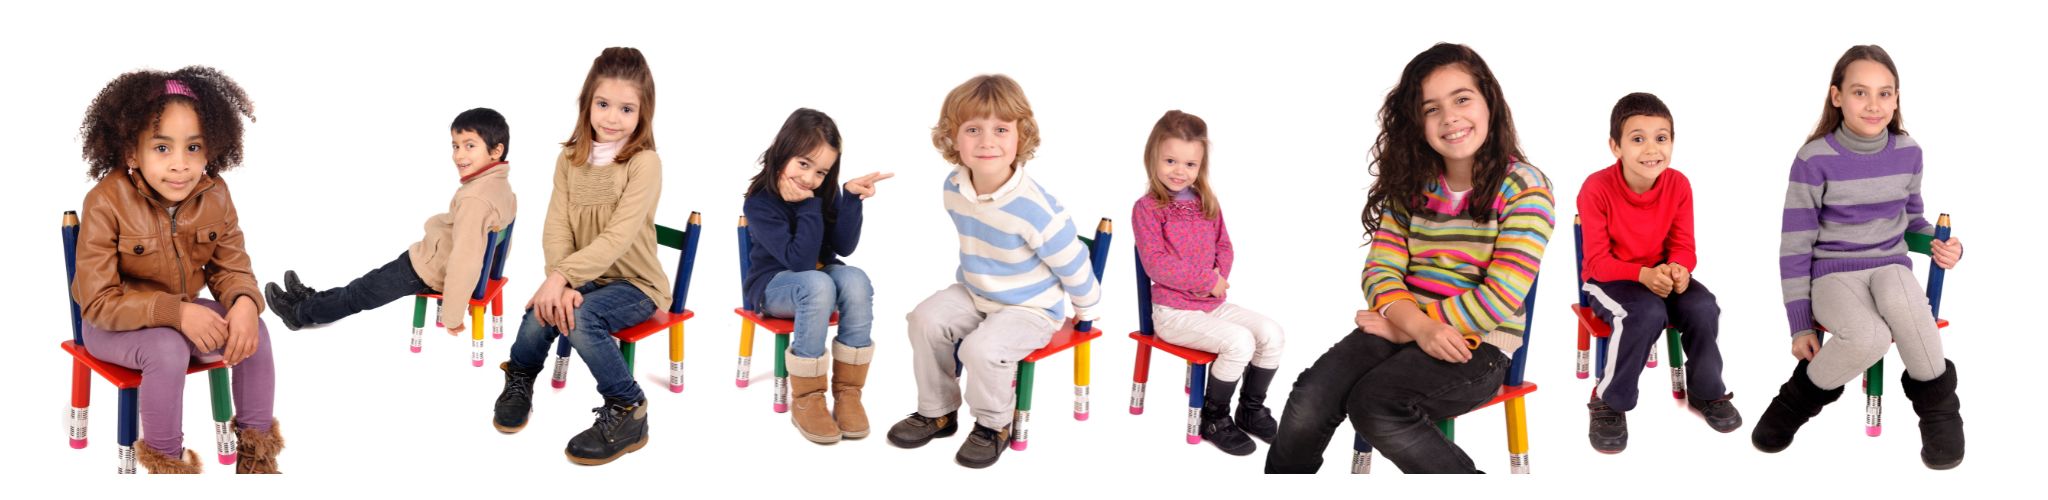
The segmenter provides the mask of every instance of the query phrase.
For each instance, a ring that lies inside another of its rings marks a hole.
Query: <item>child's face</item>
[[[1830,88],[1831,102],[1842,110],[1844,124],[1854,133],[1865,136],[1874,136],[1886,130],[1893,118],[1898,106],[1898,93],[1895,76],[1883,64],[1868,59],[1853,61],[1846,69],[1841,86]]]
[[[1015,122],[1002,120],[990,116],[964,122],[957,129],[954,145],[964,165],[977,172],[994,172],[1009,168],[1014,165],[1018,140]]]
[[[800,189],[804,191],[814,191],[823,184],[829,171],[836,161],[839,153],[828,145],[822,145],[810,152],[790,158],[782,170],[782,177],[788,181],[780,185],[785,189]],[[786,199],[794,193],[784,193]]]
[[[1445,66],[1434,71],[1422,81],[1422,119],[1428,144],[1448,162],[1470,161],[1488,138],[1489,122],[1489,107],[1478,91],[1479,87],[1471,73],[1459,66]]]
[[[198,116],[191,106],[181,101],[164,106],[154,130],[144,132],[130,155],[129,166],[139,170],[148,186],[167,202],[178,203],[190,196],[199,179],[205,175],[207,155],[203,141],[203,131]]]
[[[451,131],[452,160],[460,176],[467,177],[502,159],[503,145],[491,147],[474,131]]]
[[[620,79],[612,78],[600,78],[594,90],[592,102],[588,103],[590,107],[590,126],[597,142],[616,142],[631,136],[638,126],[640,107],[640,92],[636,85]]]
[[[1620,141],[1610,140],[1610,147],[1623,169],[1633,178],[1654,181],[1669,165],[1673,147],[1672,121],[1664,117],[1637,115],[1624,120]]]
[[[1153,176],[1170,190],[1179,191],[1187,188],[1197,180],[1201,170],[1205,147],[1199,142],[1182,140],[1175,138],[1166,138],[1156,149],[1156,157],[1152,170]]]

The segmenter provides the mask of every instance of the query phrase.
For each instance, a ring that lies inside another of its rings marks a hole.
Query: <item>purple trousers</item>
[[[223,351],[202,352],[175,328],[159,327],[121,332],[106,332],[89,323],[82,324],[84,342],[95,358],[142,372],[142,382],[138,392],[138,406],[143,443],[168,457],[182,457],[182,430],[183,392],[188,368],[195,357],[204,356],[217,360]],[[257,349],[252,355],[231,369],[233,401],[236,413],[234,420],[238,427],[258,431],[266,431],[271,427],[275,388],[275,370],[267,327],[259,320]],[[225,316],[227,308],[212,300],[196,298],[195,302]]]

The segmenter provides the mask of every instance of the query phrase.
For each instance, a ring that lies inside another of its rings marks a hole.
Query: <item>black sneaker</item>
[[[318,292],[308,286],[304,285],[296,273],[291,270],[287,270],[284,275],[284,289],[297,295],[302,299]]]
[[[533,389],[539,370],[524,371],[511,368],[508,362],[501,362],[500,368],[505,372],[505,385],[494,407],[494,426],[500,432],[509,434],[518,432],[527,424],[532,405]]]
[[[1688,398],[1688,406],[1699,414],[1715,431],[1723,433],[1730,433],[1740,428],[1743,422],[1740,414],[1731,401],[1732,393],[1717,399],[1707,400]]]
[[[983,426],[977,423],[957,453],[955,459],[957,463],[963,466],[976,469],[985,468],[995,463],[1010,444],[1009,429],[998,430]]]
[[[270,310],[289,330],[294,331],[300,330],[303,325],[298,317],[296,307],[303,297],[289,292],[281,288],[275,283],[268,283],[265,288],[265,300]]]
[[[1600,453],[1613,454],[1622,452],[1627,447],[1628,433],[1625,414],[1614,409],[1595,396],[1587,405],[1590,413],[1589,440],[1593,448]]]
[[[573,437],[568,443],[565,453],[572,462],[583,465],[600,465],[608,463],[623,455],[641,449],[648,442],[647,402],[643,395],[639,401],[629,401],[606,398],[605,405],[591,410],[598,416],[591,427]]]
[[[921,447],[936,437],[949,437],[957,432],[957,411],[936,418],[925,417],[915,412],[892,426],[887,435],[889,442],[898,447],[907,449]]]

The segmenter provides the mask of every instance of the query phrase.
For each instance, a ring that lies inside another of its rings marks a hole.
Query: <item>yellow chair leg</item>
[[[669,389],[672,393],[681,393],[684,387],[683,368],[685,332],[682,322],[670,327],[669,338],[669,358],[670,362]]]
[[[1090,413],[1090,404],[1089,395],[1090,391],[1091,353],[1091,342],[1082,342],[1075,347],[1074,376],[1075,383],[1074,396],[1074,418],[1078,421],[1086,421]]]
[[[755,329],[756,325],[750,320],[742,319],[739,353],[735,382],[736,386],[740,388],[746,388],[749,384],[751,376],[750,367],[753,349]]]
[[[471,362],[474,367],[482,367],[484,363],[484,338],[485,330],[484,316],[485,310],[483,306],[469,306],[471,321],[468,327],[472,335],[471,347],[472,345]]]
[[[1528,441],[1525,402],[1523,398],[1518,397],[1504,401],[1506,414],[1508,445],[1510,456],[1511,474],[1530,474],[1530,466],[1528,452]]]

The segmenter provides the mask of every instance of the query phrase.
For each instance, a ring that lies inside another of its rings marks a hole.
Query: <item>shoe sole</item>
[[[857,440],[865,438],[870,434],[870,430],[862,430],[856,432],[842,431],[841,436],[843,439],[852,440]]]
[[[912,441],[908,441],[900,439],[892,434],[887,437],[891,444],[900,448],[913,449],[921,447],[927,444],[934,439],[939,438],[949,437],[957,433],[957,427],[950,430],[942,430],[920,440]]]
[[[594,458],[583,458],[572,455],[565,450],[565,454],[571,462],[581,465],[593,466],[607,464],[627,454],[637,451],[645,446],[649,440],[649,436],[643,435],[642,439],[622,450],[608,457]]]
[[[977,469],[987,468],[997,462],[1005,449],[1009,447],[1009,442],[998,443],[996,448],[997,452],[995,456],[984,462],[980,462],[968,460],[956,454],[955,459],[957,464],[968,468]]]
[[[493,424],[494,428],[503,434],[514,434],[522,430],[527,425],[523,423],[517,426],[508,427],[494,422]]]
[[[819,435],[813,434],[806,431],[797,423],[794,412],[792,414],[791,423],[806,440],[814,443],[823,445],[836,444],[841,438],[841,434]]]

